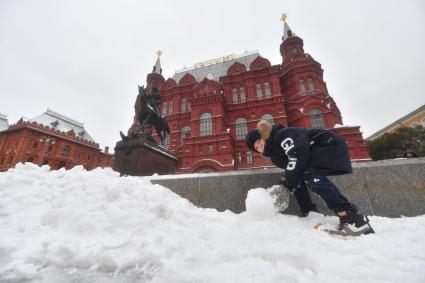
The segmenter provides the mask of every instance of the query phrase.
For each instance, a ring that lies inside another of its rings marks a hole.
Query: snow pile
[[[98,169],[88,172],[79,167],[69,170],[49,171],[47,165],[41,168],[31,164],[20,164],[16,168],[0,174],[0,282],[234,282],[425,282],[425,216],[395,219],[370,217],[377,234],[363,237],[350,241],[337,240],[312,228],[317,222],[333,225],[337,223],[337,218],[313,214],[306,218],[276,214],[272,197],[262,189],[250,190],[247,200],[248,212],[240,214],[198,208],[164,187],[150,184],[149,178],[121,177],[110,169]]]

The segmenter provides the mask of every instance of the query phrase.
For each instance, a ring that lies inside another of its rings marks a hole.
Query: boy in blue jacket
[[[339,217],[340,223],[333,234],[352,236],[358,236],[364,234],[374,233],[367,217],[357,213],[357,207],[345,198],[327,176],[351,173],[352,169],[347,146],[345,140],[340,136],[325,129],[307,128],[286,128],[280,125],[272,126],[267,120],[262,120],[257,124],[257,128],[248,133],[245,140],[248,148],[270,158],[276,166],[285,169],[280,181],[295,197],[305,217],[310,211],[316,211],[316,207],[311,200],[307,188],[319,195],[326,203],[329,209],[333,210]]]

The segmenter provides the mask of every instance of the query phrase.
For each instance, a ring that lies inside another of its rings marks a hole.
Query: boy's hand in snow
[[[281,182],[280,180],[279,185],[284,186],[292,195],[295,191],[297,189],[289,185],[289,183],[286,177],[284,176],[282,176],[281,178]]]

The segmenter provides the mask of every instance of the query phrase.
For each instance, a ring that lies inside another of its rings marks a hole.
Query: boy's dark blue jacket
[[[270,137],[266,142],[265,149],[263,155],[271,158],[271,161],[278,167],[285,169],[284,176],[291,187],[296,188],[301,184],[303,172],[311,168],[327,169],[329,173],[328,175],[338,175],[352,172],[352,169],[347,146],[345,140],[339,135],[324,129],[308,128],[286,128],[280,125],[274,125]]]

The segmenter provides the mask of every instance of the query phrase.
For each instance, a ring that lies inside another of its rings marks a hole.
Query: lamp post
[[[55,138],[48,136],[43,136],[38,140],[43,144],[42,149],[42,153],[41,157],[40,166],[42,166],[44,162],[44,160],[49,143],[50,144],[55,144]]]

